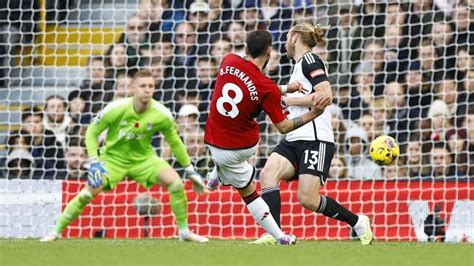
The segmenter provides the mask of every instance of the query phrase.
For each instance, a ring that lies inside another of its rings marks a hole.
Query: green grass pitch
[[[474,265],[474,244],[411,243],[403,242],[375,242],[372,246],[362,247],[358,242],[338,241],[299,241],[296,246],[262,246],[248,245],[246,241],[235,241],[213,240],[206,244],[184,243],[174,240],[151,239],[147,240],[121,240],[81,239],[67,240],[63,239],[52,243],[41,243],[36,240],[0,240],[0,265],[22,265],[35,266],[46,265],[50,266],[61,265],[67,266],[72,265],[90,266],[97,265],[241,265],[249,266],[256,265],[287,265],[296,266],[309,265],[328,266],[332,265],[343,266],[373,265],[394,266],[416,265],[425,266],[470,266]]]

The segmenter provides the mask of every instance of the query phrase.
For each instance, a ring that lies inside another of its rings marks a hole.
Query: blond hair
[[[311,48],[318,45],[325,45],[327,42],[326,34],[330,27],[331,26],[323,26],[319,24],[313,26],[307,23],[302,23],[294,26],[290,29],[291,34],[296,33],[300,36],[303,43]]]

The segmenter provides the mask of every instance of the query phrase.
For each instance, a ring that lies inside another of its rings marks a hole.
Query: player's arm
[[[186,148],[179,135],[177,131],[177,127],[175,122],[171,119],[167,118],[162,125],[163,125],[161,131],[164,136],[166,141],[170,147],[172,152],[182,167],[184,167],[187,176],[193,183],[193,187],[196,192],[200,193],[205,192],[205,185],[202,178],[195,170],[192,164],[188,154]]]
[[[85,136],[86,147],[88,155],[90,160],[90,164],[88,174],[88,184],[93,188],[100,187],[103,183],[103,175],[108,175],[107,171],[102,164],[98,161],[98,153],[99,145],[98,138],[101,133],[110,126],[113,120],[113,115],[107,108],[101,111],[94,119],[87,129]]]
[[[282,121],[278,123],[275,124],[276,127],[281,134],[285,134],[294,130],[304,125],[309,122],[313,121],[313,120],[324,112],[324,109],[322,109],[312,108],[311,110],[304,114],[298,117],[291,119],[286,119],[286,118]]]
[[[86,131],[85,137],[85,141],[87,152],[89,158],[97,158],[98,156],[99,143],[98,138],[101,133],[110,126],[112,120],[112,116],[111,112],[106,109],[104,109],[94,118],[92,123],[88,127]]]
[[[271,90],[265,99],[262,104],[263,109],[269,116],[275,126],[276,126],[280,133],[285,134],[300,127],[309,122],[313,120],[322,113],[323,113],[324,109],[311,108],[308,112],[300,116],[290,120],[286,118],[281,106],[280,102],[281,96],[275,87],[275,90]]]
[[[286,93],[290,93],[298,91],[300,92],[304,92],[304,87],[299,81],[295,81],[291,83],[290,83],[287,85],[279,85],[278,87],[281,93],[281,95],[285,95]]]
[[[291,106],[311,107],[316,103],[313,101],[317,100],[322,101],[320,107],[327,106],[331,104],[333,100],[333,96],[330,84],[328,81],[324,81],[314,86],[315,92],[308,95],[301,97],[290,97],[282,96],[282,100],[284,101],[286,105]]]
[[[316,105],[319,109],[323,109],[331,104],[333,100],[333,97],[330,83],[325,71],[325,68],[321,60],[315,56],[311,54],[306,54],[302,60],[302,71],[307,80],[310,82],[313,88],[313,93],[302,97],[284,97],[283,100],[288,106],[297,106],[310,107]]]

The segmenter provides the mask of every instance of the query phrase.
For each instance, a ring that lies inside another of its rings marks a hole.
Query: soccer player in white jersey
[[[306,208],[313,211],[349,224],[356,232],[363,246],[371,243],[373,236],[368,217],[364,215],[356,215],[344,207],[332,198],[319,194],[320,188],[326,181],[335,149],[333,130],[331,124],[331,115],[327,109],[310,123],[309,123],[287,134],[286,138],[274,150],[267,161],[260,175],[262,187],[262,197],[267,203],[276,222],[280,225],[280,194],[278,185],[281,180],[290,181],[298,179],[298,200]],[[331,86],[328,80],[326,69],[321,59],[316,55],[311,53],[312,48],[319,43],[325,44],[326,40],[325,35],[328,27],[314,26],[304,23],[293,26],[287,36],[286,48],[288,57],[296,62],[291,78],[289,83],[297,81],[303,85],[304,90],[287,94],[283,99],[288,106],[288,119],[292,119],[306,112],[315,102],[320,104],[319,109],[323,109],[332,102],[332,95]],[[270,244],[276,242],[267,233],[253,243],[258,244]]]

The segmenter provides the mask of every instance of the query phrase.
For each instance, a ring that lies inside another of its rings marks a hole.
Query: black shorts
[[[323,185],[327,178],[331,163],[335,150],[335,144],[330,142],[314,141],[298,141],[290,142],[283,140],[273,151],[288,159],[294,165],[296,172],[295,177],[285,181],[297,180],[299,175],[304,174],[309,174],[319,176]]]

